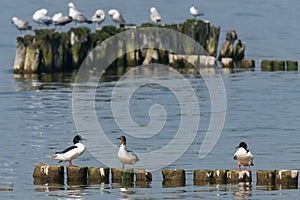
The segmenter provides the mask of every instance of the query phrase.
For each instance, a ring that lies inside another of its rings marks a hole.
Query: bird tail
[[[235,154],[234,159],[235,160],[237,160],[237,156]]]
[[[55,154],[50,155],[46,156],[51,159],[55,159],[53,160],[57,159],[57,155]]]
[[[251,166],[254,166],[253,162],[252,164],[251,162]]]

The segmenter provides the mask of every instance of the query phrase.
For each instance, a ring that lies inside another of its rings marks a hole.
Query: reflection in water
[[[4,182],[0,183],[0,191],[13,191],[13,183],[7,182]]]

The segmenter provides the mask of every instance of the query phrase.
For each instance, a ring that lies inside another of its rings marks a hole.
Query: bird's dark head
[[[73,139],[73,143],[75,144],[80,142],[80,141],[84,140],[80,135],[76,135]]]
[[[117,138],[115,138],[121,140],[121,143],[125,145],[126,145],[126,137],[122,135],[123,136],[121,136]]]
[[[240,144],[235,148],[241,148],[241,147],[245,149],[246,151],[247,149],[247,144],[244,142],[240,142]]]

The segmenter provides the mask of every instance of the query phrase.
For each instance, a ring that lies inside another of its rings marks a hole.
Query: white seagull
[[[105,12],[103,10],[99,9],[98,10],[97,9],[91,19],[96,25],[96,30],[101,30],[100,24],[105,20]]]
[[[122,164],[122,169],[124,169],[124,164],[131,164],[134,168],[134,164],[139,161],[139,159],[135,153],[131,151],[126,149],[126,137],[124,136],[119,136],[121,137],[116,138],[121,140],[121,144],[117,155],[118,157],[118,158]]]
[[[84,153],[85,149],[85,147],[80,141],[84,139],[79,135],[76,135],[73,139],[74,146],[69,147],[62,151],[56,153],[52,155],[49,155],[48,157],[55,160],[59,160],[59,163],[64,162],[69,162],[69,166],[73,166],[72,161],[72,160],[76,159],[76,158]]]
[[[108,15],[110,15],[113,21],[118,24],[120,25],[120,27],[126,23],[124,22],[126,22],[124,18],[119,11],[115,9],[112,9],[108,11]]]
[[[88,19],[80,12],[76,9],[75,5],[71,2],[68,4],[69,10],[69,17],[70,15],[75,23],[76,21],[77,26],[80,23],[87,23],[91,24],[92,22],[92,21]]]
[[[72,17],[70,16],[62,16],[64,15],[60,12],[55,14],[54,15],[52,18],[53,23],[55,26],[59,26],[61,27],[71,22],[72,22]]]
[[[150,12],[150,19],[155,23],[157,23],[161,21],[161,16],[158,11],[155,7],[151,7]]]
[[[192,6],[189,7],[189,11],[191,15],[192,14],[194,17],[195,19],[197,16],[201,16],[205,14],[202,13],[192,5]]]
[[[32,29],[32,25],[31,27],[28,22],[22,19],[20,19],[16,17],[12,17],[12,24],[16,25],[15,26],[20,32],[22,35],[22,31],[30,30]]]
[[[245,142],[241,142],[236,148],[238,148],[238,149],[234,155],[234,159],[238,161],[238,170],[236,171],[240,172],[241,170],[240,165],[248,166],[248,171],[250,171],[250,166],[254,166],[253,161],[253,156],[250,151],[250,150],[247,149],[247,144]]]
[[[48,25],[52,24],[52,18],[48,16],[45,15],[48,13],[47,9],[40,9],[36,11],[35,11],[32,17],[34,21],[40,25],[43,25],[50,26]]]

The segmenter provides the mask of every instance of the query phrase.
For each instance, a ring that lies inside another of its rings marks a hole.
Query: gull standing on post
[[[202,13],[192,5],[192,6],[189,7],[189,11],[191,15],[192,14],[194,17],[195,20],[197,16],[201,16],[205,14]]]
[[[247,149],[247,144],[245,142],[241,142],[236,148],[238,148],[238,149],[234,155],[234,159],[238,161],[238,170],[236,171],[240,172],[241,170],[240,165],[248,166],[248,171],[250,171],[250,166],[254,166],[253,161],[253,156],[250,151],[250,150]]]
[[[12,24],[16,25],[15,26],[20,32],[22,35],[22,31],[31,30],[32,28],[27,21],[26,21],[22,19],[20,19],[16,17],[12,17]]]
[[[105,20],[105,12],[103,10],[99,9],[98,10],[97,9],[91,19],[96,25],[96,30],[101,30],[100,24]]]
[[[153,22],[157,24],[157,23],[161,21],[161,16],[155,7],[151,7],[150,12],[150,18]]]
[[[66,150],[61,151],[49,156],[48,157],[55,160],[59,160],[59,163],[64,162],[69,162],[69,166],[73,166],[72,161],[84,153],[85,149],[85,146],[80,142],[84,139],[79,135],[76,135],[73,139],[73,141],[74,145],[65,149]]]
[[[52,18],[53,23],[55,26],[59,26],[61,27],[71,22],[72,22],[72,17],[70,16],[62,16],[64,15],[60,12],[58,13],[56,13]]]
[[[77,27],[79,23],[86,23],[91,24],[92,22],[92,21],[88,19],[80,12],[76,9],[75,5],[71,2],[68,4],[69,10],[69,17],[70,15],[75,23],[76,23]]]
[[[110,15],[113,21],[118,24],[119,24],[121,28],[125,23],[126,22],[124,18],[121,14],[117,9],[112,9],[108,11],[108,15]]]
[[[118,158],[122,164],[122,169],[124,169],[124,164],[131,164],[134,168],[134,164],[139,161],[139,159],[135,153],[131,151],[126,149],[126,137],[124,136],[119,136],[121,137],[116,138],[121,140],[121,144],[117,155],[118,157]]]
[[[34,21],[40,25],[44,25],[48,26],[52,24],[52,20],[51,17],[45,15],[48,13],[47,9],[40,9],[36,11],[35,11],[32,17]]]

